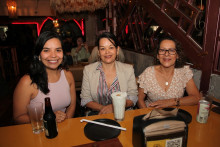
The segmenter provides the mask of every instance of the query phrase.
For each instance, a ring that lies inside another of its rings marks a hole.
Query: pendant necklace
[[[168,86],[169,84],[169,82],[168,82],[172,76],[174,74],[171,74],[168,78],[164,78],[165,80],[165,85]]]
[[[169,82],[168,82],[172,76],[173,74],[173,73],[167,78],[164,77],[166,76],[163,76],[165,81],[165,85],[168,86],[169,84]],[[160,69],[162,72],[161,66]]]

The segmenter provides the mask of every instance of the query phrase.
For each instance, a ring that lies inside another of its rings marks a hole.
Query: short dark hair
[[[154,52],[155,65],[159,65],[160,63],[160,62],[157,58],[157,57],[160,47],[161,42],[165,40],[170,40],[174,42],[176,47],[176,52],[179,58],[177,59],[175,64],[175,68],[180,68],[184,66],[185,64],[185,57],[181,44],[175,39],[171,36],[167,35],[160,37],[159,40],[156,50],[155,54]]]
[[[106,38],[117,48],[119,45],[119,43],[115,35],[109,32],[105,32],[100,35],[99,36],[96,43],[96,47],[97,45],[99,50],[99,42],[102,38]]]
[[[82,41],[85,42],[85,40],[84,36],[78,36],[76,37],[76,41],[80,38],[82,38]]]
[[[47,41],[53,38],[56,38],[60,40],[62,48],[63,48],[62,40],[59,35],[55,32],[51,31],[46,31],[42,33],[41,33],[36,42],[34,50],[34,54],[32,62],[30,63],[29,74],[32,81],[32,85],[33,83],[37,84],[37,88],[39,89],[45,94],[49,93],[48,83],[48,79],[45,66],[44,65],[39,59],[39,56],[41,52],[42,51],[44,46]],[[65,51],[63,50],[64,55],[63,56],[63,60],[62,64],[57,68],[66,67],[67,59],[65,55]]]

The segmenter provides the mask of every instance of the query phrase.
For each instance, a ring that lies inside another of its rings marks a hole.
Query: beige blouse
[[[186,85],[186,84],[193,76],[193,74],[189,66],[185,66],[182,68],[176,68],[174,69],[174,73],[171,84],[167,91],[165,91],[161,88],[156,79],[155,75],[155,71],[154,66],[149,66],[151,67],[146,68],[144,72],[140,75],[138,80],[139,86],[139,87],[144,89],[144,93],[147,94],[147,99],[145,102],[148,107],[148,104],[155,101],[164,99],[177,98],[183,97]]]

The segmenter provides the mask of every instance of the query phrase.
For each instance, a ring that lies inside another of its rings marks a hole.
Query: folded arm
[[[181,105],[193,105],[198,104],[198,102],[200,99],[200,95],[198,90],[195,84],[193,79],[191,79],[187,82],[186,87],[186,89],[188,96],[183,97],[179,98],[174,98],[162,100],[159,100],[148,105],[151,107],[160,108],[162,108],[172,106],[174,106],[178,104]],[[178,101],[180,102],[177,102]]]

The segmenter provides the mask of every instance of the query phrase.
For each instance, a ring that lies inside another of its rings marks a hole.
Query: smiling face
[[[46,69],[55,70],[56,70],[61,63],[62,63],[63,59],[63,51],[62,46],[60,40],[56,38],[51,38],[53,39],[49,39],[45,44],[42,51],[41,52],[39,58],[44,65],[45,65]]]
[[[99,40],[99,55],[101,59],[102,62],[108,64],[113,63],[116,59],[117,54],[118,56],[118,50],[110,40],[106,38],[103,38]]]
[[[178,54],[175,52],[176,53],[171,55],[170,53],[172,52],[169,53],[168,50],[171,50],[176,49],[176,46],[174,41],[170,40],[163,40],[160,44],[160,48],[158,49],[167,50],[164,54],[159,54],[158,52],[157,57],[157,58],[160,62],[161,65],[166,68],[173,67],[175,67],[175,63],[178,58]]]

